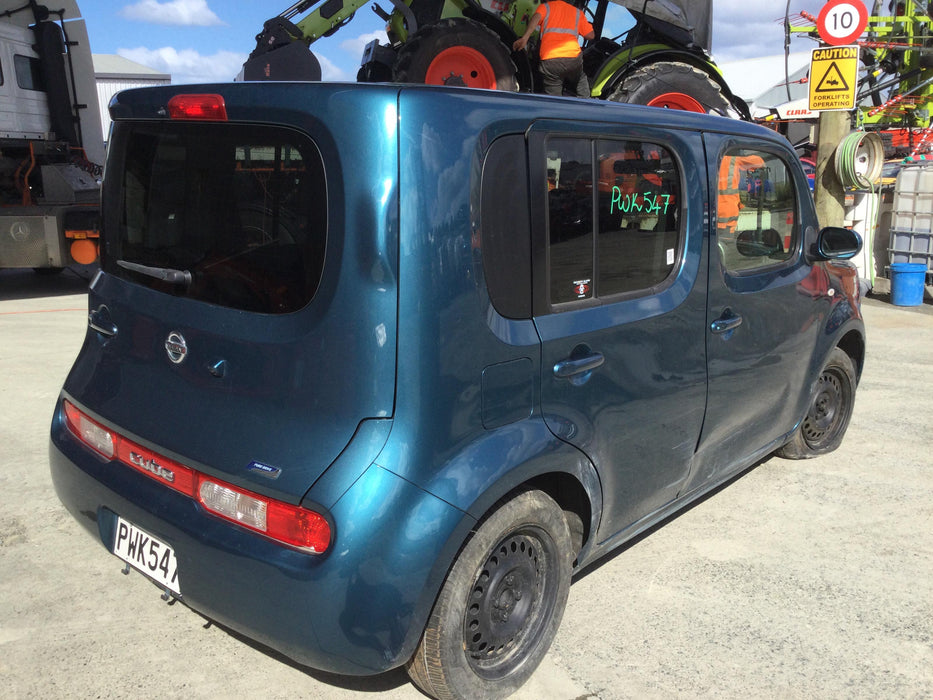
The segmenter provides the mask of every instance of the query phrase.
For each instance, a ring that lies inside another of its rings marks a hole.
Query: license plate
[[[177,573],[177,560],[172,547],[118,516],[113,553],[134,568],[176,594],[180,596],[180,591]]]

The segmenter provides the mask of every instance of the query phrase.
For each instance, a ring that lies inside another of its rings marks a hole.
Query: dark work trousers
[[[563,94],[565,84],[569,88],[570,92],[578,97],[586,98],[590,97],[590,89],[588,80],[583,70],[582,54],[572,58],[561,58],[545,59],[540,62],[540,69],[543,80],[544,90],[546,94],[559,96]]]

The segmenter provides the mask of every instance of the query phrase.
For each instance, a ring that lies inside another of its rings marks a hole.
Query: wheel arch
[[[838,341],[837,346],[849,356],[855,366],[856,372],[856,381],[859,381],[863,370],[865,353],[865,338],[863,333],[858,330],[853,328],[844,334]]]
[[[458,458],[450,461],[435,473],[432,480],[419,486],[425,493],[453,505],[462,514],[456,524],[446,530],[446,540],[440,547],[423,584],[404,643],[399,648],[403,655],[414,653],[418,640],[451,569],[481,523],[491,515],[503,501],[527,490],[540,490],[553,499],[566,515],[574,545],[576,562],[583,561],[595,546],[595,535],[602,510],[602,491],[596,470],[583,453],[553,436],[542,421],[530,420],[524,424],[515,424],[487,432],[472,447],[461,450]],[[506,444],[519,453],[513,441],[516,426],[533,449],[523,460],[509,464],[504,460],[484,483],[478,483],[473,494],[468,494],[461,501],[455,497],[456,492],[447,492],[437,487],[459,481],[462,485],[472,484],[471,480],[461,480],[465,469],[472,469],[475,462],[489,455],[502,454]],[[395,659],[396,664],[405,661],[401,656]]]
[[[540,490],[553,499],[565,514],[575,551],[574,568],[594,546],[593,538],[601,509],[600,504],[601,492],[594,470],[591,478],[596,481],[587,485],[591,477],[575,474],[572,468],[566,471],[549,471],[515,479],[504,478],[481,494],[451,533],[426,580],[412,625],[401,648],[409,655],[415,651],[422,630],[455,563],[481,523],[486,519],[505,501],[525,491]],[[396,662],[404,661],[400,656]]]
[[[474,500],[467,511],[479,522],[489,515],[500,503],[522,491],[532,489],[542,491],[554,500],[565,514],[570,527],[575,550],[575,559],[580,560],[592,548],[593,540],[602,512],[602,494],[599,478],[591,462],[577,449],[564,443],[560,443],[559,455],[550,455],[519,465],[505,473],[494,483]]]
[[[592,520],[594,510],[590,501],[590,497],[581,481],[575,476],[565,472],[552,472],[532,479],[516,489],[515,492],[528,488],[542,491],[554,500],[565,514],[571,533],[575,554],[577,558],[585,545],[589,544],[591,535],[595,528],[595,524]]]

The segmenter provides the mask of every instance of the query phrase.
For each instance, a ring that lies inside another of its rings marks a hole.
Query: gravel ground
[[[933,698],[933,307],[897,308],[883,300],[867,300],[863,309],[868,329],[868,357],[847,439],[836,453],[801,463],[771,457],[717,493],[576,578],[560,632],[546,660],[517,698],[803,698]],[[0,274],[0,450],[0,678],[5,698],[208,698],[242,696],[395,699],[423,697],[400,671],[363,679],[336,677],[304,669],[216,626],[181,605],[164,605],[155,588],[138,575],[121,576],[121,563],[85,534],[60,505],[52,488],[47,465],[47,435],[52,410],[63,379],[82,342],[86,320],[85,279],[70,271],[53,278],[9,270]]]

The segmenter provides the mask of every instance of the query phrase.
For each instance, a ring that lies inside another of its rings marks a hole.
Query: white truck
[[[94,264],[98,257],[99,190],[104,154],[104,147],[93,65],[86,27],[74,0],[56,0],[54,6],[44,6],[33,0],[0,0],[0,268],[33,268],[39,271],[56,271],[73,264]]]

